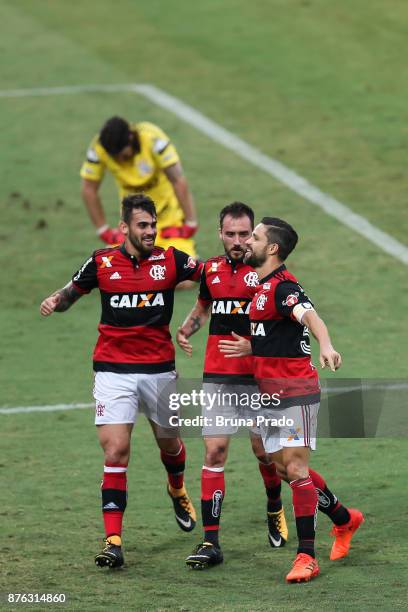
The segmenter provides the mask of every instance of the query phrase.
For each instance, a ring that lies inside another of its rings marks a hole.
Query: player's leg
[[[104,550],[94,558],[98,566],[120,567],[123,563],[122,544],[122,522],[127,503],[127,469],[129,460],[131,435],[137,412],[137,398],[134,394],[134,375],[129,374],[125,375],[107,372],[97,372],[95,376],[94,395],[96,402],[95,422],[99,441],[104,453],[104,468],[102,484],[102,508],[106,540]]]
[[[288,538],[288,530],[281,498],[281,479],[277,471],[276,465],[270,458],[269,454],[265,451],[260,434],[250,431],[250,437],[252,449],[254,454],[258,460],[259,469],[264,483],[267,499],[267,510],[268,538],[270,545],[274,548],[278,548],[284,546]]]
[[[95,563],[99,566],[119,567],[123,564],[122,543],[122,522],[127,503],[127,470],[130,452],[130,441],[133,424],[106,424],[97,426],[99,441],[104,453],[104,469],[102,485],[102,508],[106,542],[104,549],[95,557]]]
[[[205,457],[201,475],[201,509],[203,528],[203,540],[186,560],[187,565],[195,569],[200,569],[221,563],[224,560],[219,541],[219,533],[222,505],[225,494],[224,466],[227,459],[230,437],[224,436],[222,437],[204,437],[205,449]]]
[[[336,560],[342,558],[348,555],[354,534],[364,521],[364,515],[360,510],[347,507],[340,503],[337,497],[328,487],[325,480],[321,474],[309,467],[309,474],[316,489],[318,497],[318,510],[328,516],[333,523],[333,527],[330,533],[335,539],[330,554],[330,560]],[[282,464],[277,462],[278,458],[274,454],[274,464],[280,477],[289,484],[289,479],[287,475],[286,470]]]
[[[172,501],[176,520],[179,527],[184,531],[192,531],[196,524],[196,513],[184,483],[184,475],[186,459],[186,449],[179,435],[178,427],[173,425],[174,418],[178,413],[170,408],[171,404],[170,399],[175,392],[176,371],[170,371],[162,373],[140,375],[138,386],[138,392],[141,403],[141,408],[149,420],[157,444],[160,450],[161,460],[165,468],[168,482],[167,491]]]
[[[318,495],[318,506],[319,510],[328,516],[333,523],[333,527],[330,533],[335,539],[333,543],[330,555],[330,560],[336,560],[344,557],[348,555],[353,535],[364,521],[364,516],[360,510],[352,508],[348,508],[341,504],[337,497],[328,487],[324,478],[317,472],[309,467],[309,472]]]
[[[192,531],[196,524],[196,511],[186,489],[184,482],[184,476],[186,457],[186,449],[184,444],[180,437],[178,437],[175,429],[164,428],[156,422],[149,419],[150,424],[160,451],[160,457],[166,471],[168,480],[167,491],[172,501],[177,523],[183,531]]]
[[[297,555],[292,568],[286,578],[287,582],[301,582],[310,580],[318,575],[319,569],[316,558],[314,545],[315,539],[316,517],[318,501],[316,490],[310,477],[308,468],[310,449],[306,447],[283,447],[282,452],[282,462],[287,472],[292,492],[292,499],[298,539]]]

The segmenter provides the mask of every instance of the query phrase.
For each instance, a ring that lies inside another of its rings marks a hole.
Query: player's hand
[[[186,336],[181,327],[179,327],[176,334],[176,339],[177,343],[182,350],[190,357],[192,356],[192,346],[189,342]]]
[[[320,347],[320,353],[319,360],[323,370],[327,365],[333,373],[338,369],[339,369],[342,363],[342,359],[340,354],[334,349],[332,345]]]
[[[61,301],[61,297],[59,293],[52,295],[47,298],[41,303],[40,308],[40,312],[42,316],[48,316],[52,314],[53,313],[60,302]]]
[[[195,235],[198,229],[198,225],[197,222],[193,222],[191,221],[177,227],[172,226],[166,227],[162,229],[160,234],[161,238],[169,239],[172,238],[181,238],[188,239]]]
[[[114,245],[121,244],[125,240],[125,236],[118,228],[114,228],[106,227],[102,232],[98,231],[98,234],[102,241],[109,245]]]
[[[231,332],[235,340],[219,340],[218,347],[221,353],[223,353],[225,358],[238,357],[242,357],[247,356],[252,354],[251,345],[250,341],[234,332]]]

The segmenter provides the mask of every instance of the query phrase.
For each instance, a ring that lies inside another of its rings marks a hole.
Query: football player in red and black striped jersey
[[[220,349],[234,360],[239,356],[247,358],[251,352],[254,356],[254,373],[261,391],[267,395],[279,394],[280,408],[265,410],[269,418],[286,418],[283,425],[260,424],[265,449],[286,475],[292,489],[293,503],[299,542],[296,560],[286,578],[288,582],[308,581],[318,575],[319,571],[314,549],[315,529],[315,515],[318,507],[330,517],[334,524],[333,533],[335,537],[330,557],[333,561],[348,555],[352,535],[364,520],[359,510],[345,508],[328,488],[323,478],[309,467],[310,450],[315,448],[320,392],[317,370],[311,361],[308,331],[312,332],[320,346],[319,362],[323,368],[327,366],[334,372],[341,366],[341,355],[333,348],[327,328],[297,280],[286,268],[284,262],[297,244],[298,236],[289,224],[279,218],[265,217],[255,228],[247,244],[244,261],[255,268],[259,277],[259,286],[250,306],[251,342],[244,338],[220,341]]]
[[[102,505],[106,539],[105,547],[95,560],[97,565],[115,567],[123,564],[121,545],[122,521],[127,501],[126,473],[129,459],[131,435],[138,413],[143,410],[149,420],[161,453],[161,458],[168,474],[168,492],[172,499],[178,525],[185,531],[191,531],[195,527],[196,515],[184,485],[185,447],[176,430],[169,428],[170,413],[168,398],[175,381],[175,353],[169,329],[176,285],[185,280],[199,281],[202,266],[187,254],[172,247],[165,250],[155,246],[156,230],[156,210],[153,202],[148,196],[139,194],[125,197],[122,203],[122,217],[120,228],[125,237],[124,243],[116,247],[97,250],[89,257],[64,288],[54,293],[42,302],[40,312],[45,316],[66,310],[82,296],[97,288],[100,292],[102,312],[98,328],[99,336],[92,356],[95,375],[94,394],[96,405],[95,421],[105,460],[102,488]]]
[[[177,340],[182,349],[191,354],[192,348],[188,338],[200,328],[211,314],[210,324],[205,356],[203,391],[214,396],[219,393],[221,398],[250,396],[257,390],[253,374],[253,357],[225,359],[218,346],[221,340],[231,338],[231,333],[250,338],[249,307],[258,284],[258,277],[253,268],[243,262],[246,241],[253,231],[254,212],[246,204],[234,202],[221,210],[219,232],[225,251],[224,255],[211,258],[205,263],[201,278],[199,295],[196,304],[177,334]],[[218,537],[222,504],[225,492],[224,467],[226,462],[231,435],[238,431],[238,426],[234,424],[238,418],[247,416],[237,401],[232,404],[216,404],[210,408],[203,405],[202,417],[207,417],[211,424],[203,427],[205,454],[201,480],[202,484],[201,504],[204,533],[203,543],[198,546],[196,551],[186,559],[189,566],[200,568],[215,564],[223,560]],[[263,478],[268,498],[267,505],[270,544],[274,547],[283,546],[287,539],[287,528],[280,495],[281,483],[275,467],[264,450],[259,430],[255,425],[250,430],[252,448],[259,461],[259,468]],[[215,425],[217,417],[221,417],[222,424]]]

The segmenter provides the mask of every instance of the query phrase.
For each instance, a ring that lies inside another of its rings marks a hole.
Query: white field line
[[[81,409],[89,408],[94,407],[95,403],[78,403],[74,404],[63,404],[49,405],[37,406],[15,407],[6,407],[0,408],[0,414],[6,415],[22,413],[43,412],[51,412]]]
[[[371,383],[363,382],[362,384],[348,385],[350,386],[326,387],[325,381],[321,381],[322,385],[322,395],[333,395],[353,392],[358,391],[363,393],[369,391],[408,391],[408,383],[391,383],[387,384],[379,383]],[[7,415],[22,413],[43,412],[47,412],[66,411],[80,409],[88,409],[94,407],[96,403],[72,403],[70,404],[63,404],[36,406],[16,407],[0,407],[0,414]]]
[[[0,98],[9,98],[97,92],[115,93],[121,91],[126,91],[140,94],[154,103],[172,113],[210,138],[257,167],[263,170],[303,198],[317,206],[326,213],[376,245],[380,249],[408,265],[408,247],[373,225],[362,216],[355,213],[346,205],[316,187],[304,178],[280,162],[264,154],[260,151],[193,108],[177,98],[152,85],[146,84],[120,84],[116,85],[88,85],[8,90],[0,90]]]

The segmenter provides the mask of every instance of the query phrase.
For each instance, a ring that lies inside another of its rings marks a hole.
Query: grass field
[[[407,245],[406,156],[408,83],[405,76],[407,6],[405,2],[294,0],[250,3],[208,0],[199,7],[184,0],[165,5],[157,0],[144,3],[123,0],[86,3],[38,0],[2,0],[0,18],[7,25],[2,36],[1,90],[88,84],[151,83],[180,98],[271,157],[276,158],[398,240]],[[349,559],[333,566],[328,561],[328,523],[321,517],[318,548],[323,575],[311,585],[289,588],[281,581],[293,555],[293,546],[273,553],[265,538],[263,490],[245,438],[234,440],[227,472],[228,489],[223,520],[225,566],[205,573],[187,573],[182,560],[201,536],[178,533],[164,491],[164,475],[144,422],[138,427],[130,477],[129,510],[125,519],[128,569],[118,574],[98,573],[91,563],[100,537],[99,490],[101,459],[89,411],[1,415],[1,518],[4,554],[0,556],[0,591],[66,590],[70,609],[201,610],[327,609],[386,610],[406,607],[407,528],[403,513],[408,501],[405,483],[407,440],[322,440],[314,460],[344,501],[360,507],[368,517]],[[156,122],[173,137],[190,181],[200,213],[199,254],[204,258],[219,251],[216,214],[223,205],[237,198],[252,204],[258,217],[272,213],[291,221],[302,237],[290,266],[305,286],[331,329],[334,342],[344,357],[344,378],[406,378],[408,333],[404,321],[408,306],[407,267],[268,176],[171,114],[136,94],[125,92],[0,98],[2,129],[0,200],[1,321],[3,346],[0,356],[1,405],[10,407],[90,401],[90,359],[96,335],[98,296],[89,296],[64,315],[41,321],[37,308],[45,295],[63,285],[98,243],[80,201],[78,171],[89,140],[110,114]],[[202,442],[189,438],[188,484],[198,505]],[[190,361],[178,352],[178,368],[184,376],[200,377],[205,333],[194,337],[195,354]],[[103,195],[112,223],[117,216],[117,197],[112,181],[105,181]],[[178,325],[194,300],[194,293],[178,294],[173,325]]]

